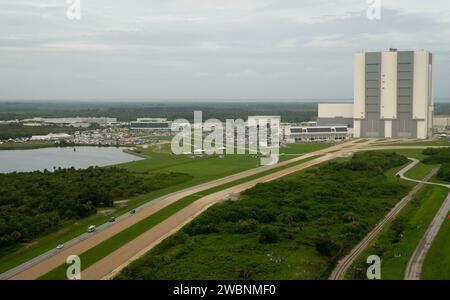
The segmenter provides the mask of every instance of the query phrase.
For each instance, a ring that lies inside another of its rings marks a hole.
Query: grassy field
[[[423,141],[419,141],[400,143],[393,143],[391,144],[387,143],[383,145],[389,146],[387,145],[400,146],[446,146],[450,147],[450,141],[447,139],[441,139],[432,141],[427,140]]]
[[[365,262],[366,258],[371,255],[377,255],[382,258],[381,273],[382,280],[402,280],[404,277],[404,273],[411,256],[436,213],[447,195],[447,189],[434,186],[427,186],[418,192],[413,201],[408,204],[396,218],[396,219],[389,223],[379,235],[360,256],[349,269],[346,275],[346,279],[365,279],[367,266]]]
[[[430,280],[450,280],[450,218],[447,218],[444,222],[426,257],[423,268],[422,275],[421,279]],[[450,210],[448,214],[450,216]]]
[[[222,158],[214,156],[199,158],[191,158],[187,156],[180,156],[172,155],[170,151],[170,145],[162,145],[142,150],[143,154],[149,157],[149,159],[122,164],[120,166],[133,172],[145,173],[152,172],[164,172],[174,170],[181,173],[185,173],[195,176],[193,180],[159,191],[137,197],[130,200],[125,207],[117,207],[114,216],[118,216],[155,198],[212,180],[220,178],[253,168],[258,166],[259,159],[246,155],[233,155]],[[62,244],[83,233],[89,225],[93,224],[98,226],[108,221],[111,215],[105,216],[99,214],[76,222],[72,224],[68,223],[65,229],[49,235],[33,242],[12,253],[3,255],[0,259],[0,273],[12,268],[22,263],[47,251],[55,248],[58,244]],[[331,146],[331,144],[296,144],[290,146],[286,153],[295,153],[304,154]],[[290,159],[296,156],[281,156]]]
[[[0,150],[22,150],[37,149],[42,148],[55,147],[55,144],[51,142],[45,142],[31,141],[33,142],[15,143],[6,143],[0,144]]]
[[[315,156],[306,159],[267,171],[234,181],[185,197],[132,226],[114,236],[98,245],[81,254],[80,257],[83,263],[83,270],[87,268],[102,258],[111,253],[156,225],[185,207],[204,196],[208,195],[233,186],[255,179],[268,175],[274,172],[282,170],[314,159],[319,156]],[[66,264],[61,266],[51,271],[40,278],[44,280],[52,280],[65,279]]]
[[[421,162],[419,162],[416,166],[405,174],[408,177],[412,179],[419,180],[421,180],[435,168],[439,167],[439,164],[425,164]]]
[[[344,160],[340,163],[326,164],[319,168],[315,168],[268,183],[261,184],[243,193],[240,201],[227,201],[216,205],[125,269],[117,278],[122,279],[299,279],[318,279],[327,277],[337,259],[362,237],[410,188],[410,183],[397,182],[396,178],[392,176],[407,161],[396,156],[384,159],[372,153],[366,158],[360,153],[357,158]],[[391,170],[384,175],[379,173],[381,166]]]

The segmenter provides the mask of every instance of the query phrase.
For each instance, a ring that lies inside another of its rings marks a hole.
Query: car
[[[92,232],[96,231],[96,226],[95,225],[91,225],[91,227],[90,225],[87,231],[88,233],[92,233]]]
[[[130,214],[135,214],[136,212],[136,210],[134,209],[130,211]]]
[[[63,244],[59,244],[56,248],[58,250],[59,250],[64,248],[64,245]]]
[[[109,221],[110,223],[111,221],[111,223],[116,221],[116,218],[115,217],[111,217]]]

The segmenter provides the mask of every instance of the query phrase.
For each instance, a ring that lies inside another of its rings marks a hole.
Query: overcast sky
[[[286,99],[353,98],[353,54],[361,49],[377,51],[393,47],[403,50],[426,49],[435,53],[436,97],[450,97],[450,2],[446,0],[382,0],[381,20],[368,20],[366,12],[368,5],[366,0],[99,0],[81,0],[81,20],[69,20],[65,14],[69,5],[64,0],[0,0],[0,100],[29,99],[119,99]]]

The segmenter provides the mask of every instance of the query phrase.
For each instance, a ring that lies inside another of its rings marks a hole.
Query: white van
[[[92,233],[92,232],[96,231],[96,226],[95,225],[91,225],[91,227],[90,225],[87,231],[88,233]]]

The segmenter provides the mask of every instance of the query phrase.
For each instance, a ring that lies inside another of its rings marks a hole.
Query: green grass
[[[421,162],[419,162],[416,166],[406,173],[405,175],[409,178],[417,180],[421,180],[435,168],[439,167],[439,165],[437,164],[425,164]]]
[[[113,213],[118,216],[145,203],[161,196],[213,180],[221,178],[259,166],[259,158],[255,158],[249,155],[230,155],[223,158],[216,156],[207,156],[200,158],[192,158],[182,155],[173,155],[170,150],[170,145],[163,145],[141,150],[143,155],[148,155],[149,159],[132,162],[118,165],[133,172],[177,172],[190,174],[195,177],[193,180],[165,189],[131,199],[127,206],[119,209]],[[89,225],[93,224],[98,226],[108,221],[111,216],[100,216],[96,215],[73,223],[67,222],[66,229],[48,235],[34,241],[29,245],[13,251],[9,253],[3,253],[0,258],[0,273],[4,272],[41,254],[54,248],[59,244],[63,244],[84,232]],[[301,155],[307,153],[332,146],[332,144],[323,143],[325,144],[295,144],[287,147],[285,153],[297,153],[300,155],[292,156],[281,156],[280,161],[284,158],[291,159]],[[284,147],[279,150],[281,154],[285,149]]]
[[[428,280],[450,280],[450,218],[447,218],[444,222],[429,251],[426,258],[423,266],[422,275],[421,279]],[[450,210],[447,214],[450,215]]]
[[[397,183],[395,178],[386,178],[379,173],[375,174],[364,169],[364,163],[356,161],[354,165],[342,169],[341,164],[325,164],[322,168],[308,169],[298,174],[287,176],[273,182],[261,184],[243,193],[239,201],[228,201],[215,205],[180,231],[150,251],[142,258],[134,262],[119,275],[119,279],[297,279],[311,279],[326,278],[336,259],[355,243],[408,191],[409,185]],[[331,254],[320,253],[314,241],[323,236],[328,236],[331,240]],[[277,240],[267,243],[261,242],[260,232],[267,226],[280,236]],[[370,154],[369,168],[378,169]],[[300,218],[292,218],[300,208]],[[353,171],[354,166],[360,171]]]
[[[382,258],[381,273],[382,280],[400,280],[404,278],[404,273],[410,258],[435,215],[447,195],[447,189],[434,186],[426,186],[417,193],[413,201],[408,204],[394,220],[403,222],[403,232],[404,236],[398,241],[396,239],[397,235],[394,229],[394,221],[391,221],[376,238],[372,241],[368,247],[358,258],[349,269],[346,275],[346,279],[366,279],[365,274],[367,266],[365,262],[366,258],[371,255],[377,255]]]
[[[387,146],[391,145],[394,146],[450,146],[450,141],[445,139],[440,139],[438,140],[431,141],[429,140],[419,141],[400,143],[393,143],[391,144],[387,143],[383,145]]]
[[[145,219],[130,227],[107,240],[83,253],[80,255],[83,270],[127,243],[142,234],[170,216],[197,200],[205,196],[245,182],[265,176],[275,172],[280,171],[317,158],[320,156],[314,156],[309,158],[282,166],[237,180],[191,195],[177,201]],[[65,275],[66,265],[62,265],[39,278],[45,280],[64,279]]]
[[[6,143],[0,144],[0,150],[26,150],[44,148],[52,147],[56,147],[58,146],[54,143],[50,142],[45,142],[31,141],[33,142],[15,143]]]

